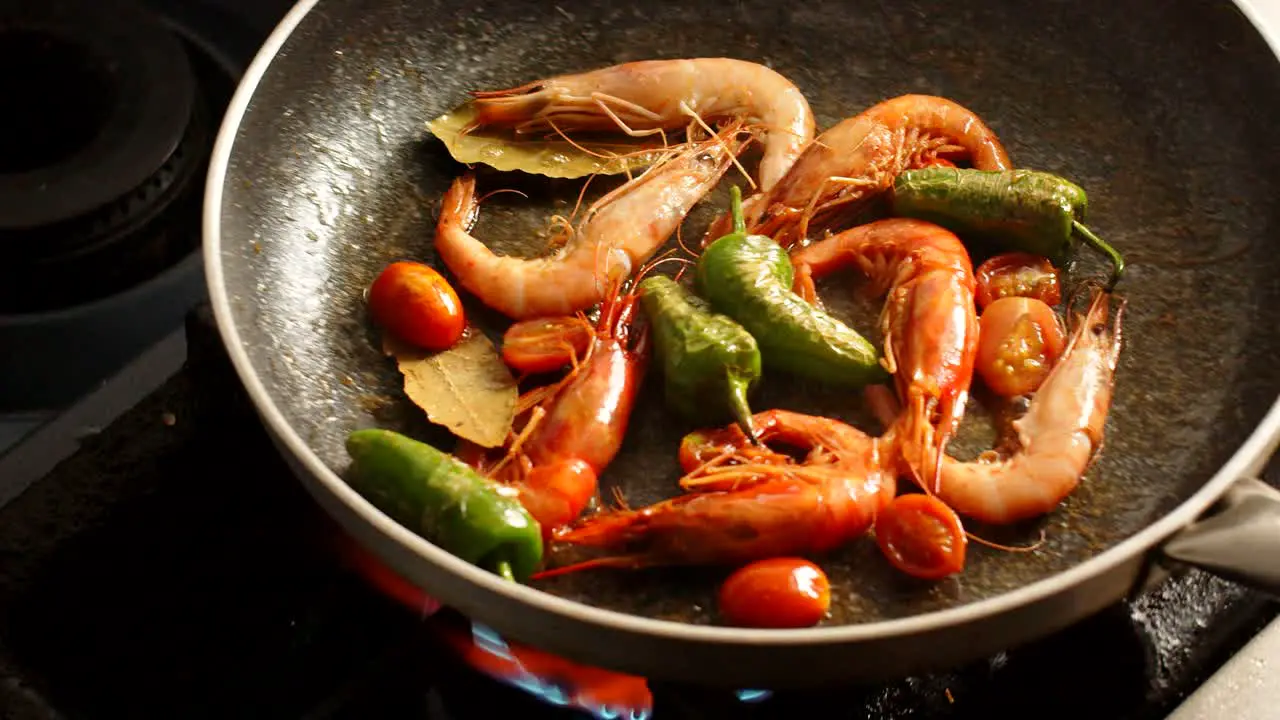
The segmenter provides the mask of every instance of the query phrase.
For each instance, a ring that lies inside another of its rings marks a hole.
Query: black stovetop
[[[337,560],[329,541],[336,532],[292,477],[265,435],[228,364],[206,309],[188,319],[188,359],[181,372],[102,432],[84,439],[80,449],[0,511],[0,717],[303,718],[573,716],[514,687],[498,684],[464,666],[432,628],[456,618],[446,612],[427,619],[386,598]],[[1038,716],[1152,719],[1163,716],[1276,614],[1278,606],[1256,593],[1194,571],[1039,643],[948,673],[907,679],[881,687],[841,688],[819,693],[735,693],[651,684],[653,708],[620,712],[621,717],[781,717],[841,707],[846,717],[988,718],[1033,712]]]

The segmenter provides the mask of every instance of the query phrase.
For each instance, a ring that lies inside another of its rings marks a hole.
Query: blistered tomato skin
[[[979,319],[979,339],[974,368],[986,385],[999,396],[1015,397],[1032,393],[1041,385],[1063,352],[1066,340],[1061,324],[1054,310],[1042,301],[1024,297],[1005,297],[997,300],[985,309]]]
[[[725,622],[736,626],[767,629],[803,628],[814,626],[822,620],[830,607],[830,585],[827,577],[820,567],[804,559],[783,557],[758,561],[742,567],[730,575],[721,586],[718,599],[720,613]]]
[[[370,287],[367,303],[375,323],[402,340],[427,350],[438,351],[452,347],[461,338],[466,326],[465,314],[457,293],[443,276],[433,268],[421,263],[402,261],[387,266]]]
[[[1045,257],[1015,252],[993,256],[981,264],[975,271],[976,290],[975,299],[979,308],[984,308],[1004,297],[1027,297],[1036,299],[1055,307],[1061,300],[1061,284],[1060,273]]]
[[[897,569],[920,579],[937,580],[959,572],[964,568],[967,540],[959,518],[953,510],[935,497],[918,493],[898,496],[877,517],[875,529],[877,543],[885,556]]]
[[[576,317],[558,318],[538,318],[516,322],[509,327],[503,337],[502,358],[508,366],[520,372],[535,373],[551,372],[584,358],[593,338],[590,325]]]

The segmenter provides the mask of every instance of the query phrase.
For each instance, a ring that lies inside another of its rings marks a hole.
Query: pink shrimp
[[[475,92],[476,127],[513,127],[518,133],[620,130],[632,136],[643,136],[682,128],[697,120],[738,119],[764,127],[764,153],[759,170],[761,188],[768,189],[784,176],[814,136],[814,121],[809,105],[800,90],[782,75],[760,64],[729,58],[697,58],[631,62],[590,71],[537,80],[519,87],[494,91]]]
[[[591,207],[566,244],[551,257],[529,258],[497,255],[468,231],[478,214],[474,175],[466,175],[456,180],[444,196],[435,236],[435,249],[461,285],[487,305],[515,319],[570,315],[601,302],[613,281],[627,277],[666,242],[696,203],[715,186],[744,144],[731,127],[720,136],[695,143],[614,190]]]
[[[715,456],[685,477],[680,484],[695,491],[640,509],[606,511],[554,534],[555,542],[625,553],[589,560],[543,572],[542,578],[597,567],[638,568],[659,565],[693,565],[738,564],[768,557],[829,551],[870,530],[878,513],[895,496],[896,478],[882,467],[893,464],[885,447],[891,440],[870,438],[857,429],[835,420],[772,409],[753,417],[762,441],[775,440],[809,449],[808,458],[801,464],[782,453],[755,447],[736,425],[701,435],[701,440],[683,442],[682,447],[695,445]],[[685,458],[708,456],[691,449]],[[710,452],[718,448],[728,449],[729,453]]]
[[[882,102],[831,127],[810,144],[791,169],[772,189],[750,196],[743,205],[749,231],[772,236],[786,247],[804,240],[811,230],[830,226],[857,203],[889,189],[895,177],[906,169],[933,164],[941,159],[968,160],[973,167],[985,170],[1002,170],[1011,168],[1008,156],[992,130],[973,112],[946,98],[923,95],[902,95]],[[725,213],[710,225],[703,239],[704,245],[730,231],[731,218]]]
[[[958,237],[941,227],[921,220],[894,218],[855,227],[794,252],[791,259],[796,270],[795,291],[813,303],[818,299],[812,278],[854,264],[871,279],[874,291],[889,294],[881,316],[885,368],[894,374],[899,397],[907,409],[899,418],[903,438],[923,450],[912,467],[922,484],[936,481],[940,459],[949,439],[957,430],[964,411],[973,374],[977,348],[978,328],[974,297],[975,283],[970,257]]]
[[[1033,397],[1025,415],[1014,422],[1019,449],[1010,456],[994,461],[962,462],[946,456],[942,463],[935,495],[961,515],[992,524],[1011,523],[1049,513],[1075,489],[1101,447],[1112,395],[1113,380],[1122,343],[1121,323],[1124,305],[1119,305],[1109,322],[1110,295],[1098,289],[1082,319],[1078,316],[1067,349]],[[904,458],[918,457],[924,448],[907,440],[902,446]]]

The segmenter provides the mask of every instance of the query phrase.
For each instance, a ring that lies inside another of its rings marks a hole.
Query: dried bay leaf
[[[501,171],[519,171],[551,177],[571,179],[594,174],[610,175],[644,167],[657,159],[661,144],[650,139],[640,142],[618,142],[616,138],[608,142],[574,139],[579,147],[562,139],[551,139],[538,135],[516,136],[513,132],[487,129],[461,133],[476,117],[475,104],[468,102],[428,122],[427,126],[431,133],[441,140],[455,160],[467,164],[483,163]],[[654,152],[631,154],[646,148]]]
[[[451,348],[436,353],[414,347],[388,335],[383,336],[383,351],[395,359],[404,379],[404,391],[411,401],[425,412],[429,420],[445,427],[457,436],[487,448],[499,447],[504,441],[513,422],[518,394],[516,381],[489,339],[479,330],[468,329],[465,336]]]

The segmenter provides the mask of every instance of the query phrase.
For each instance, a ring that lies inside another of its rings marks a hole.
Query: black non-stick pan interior
[[[740,1],[452,3],[427,0],[321,0],[285,44],[259,85],[234,145],[223,196],[221,259],[233,316],[245,349],[279,409],[320,458],[341,475],[348,462],[342,440],[355,427],[382,426],[441,443],[447,437],[403,397],[399,375],[369,328],[361,293],[385,264],[400,258],[435,260],[430,243],[441,193],[462,169],[424,129],[424,122],[466,99],[468,90],[510,87],[541,77],[639,59],[726,56],[758,61],[786,75],[806,93],[822,129],[885,98],[909,92],[945,95],[976,111],[999,135],[1016,165],[1068,175],[1090,192],[1090,225],[1127,255],[1125,343],[1103,455],[1082,486],[1056,513],[1015,528],[971,528],[988,539],[1018,546],[1045,540],[1036,552],[1010,553],[973,544],[964,574],[928,585],[893,572],[867,539],[821,560],[834,582],[832,624],[912,615],[989,597],[1070,568],[1142,529],[1198,489],[1244,440],[1280,391],[1280,328],[1273,313],[1280,304],[1280,142],[1273,126],[1280,113],[1280,73],[1274,56],[1246,18],[1229,2],[1013,2]],[[721,571],[657,570],[638,573],[599,571],[542,583],[548,591],[593,605],[653,617],[700,623],[714,621],[713,592]],[[677,442],[684,431],[663,413],[658,376],[650,375],[622,452],[606,474],[605,491],[618,484],[633,505],[675,494]],[[509,252],[533,252],[546,218],[571,204],[581,183],[486,173],[481,188],[520,187],[530,198],[504,193],[485,202],[476,234]],[[858,395],[808,388],[771,376],[755,407],[781,406],[846,418],[874,432]],[[994,437],[976,400],[954,454],[970,458]],[[685,226],[692,238],[721,207],[733,174]],[[856,279],[842,276],[824,284],[824,296],[845,308]],[[502,321],[470,300],[471,316],[497,336]],[[875,307],[863,308],[850,320],[869,333]],[[1075,280],[1102,268],[1089,259],[1074,270]]]

